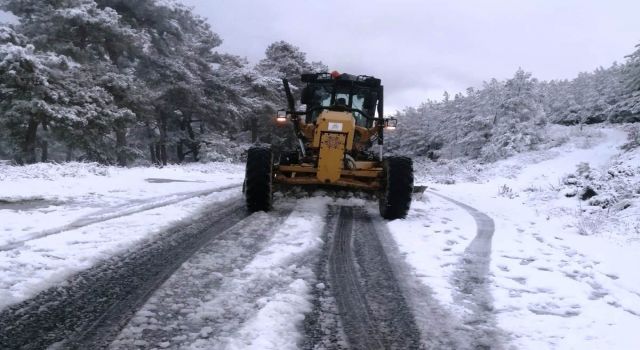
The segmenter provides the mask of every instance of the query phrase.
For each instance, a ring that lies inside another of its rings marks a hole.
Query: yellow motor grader
[[[297,141],[297,149],[281,151],[277,162],[270,147],[252,146],[248,152],[243,190],[249,212],[271,210],[273,185],[288,186],[326,186],[377,193],[381,217],[391,220],[405,217],[410,207],[414,183],[412,159],[402,156],[391,156],[383,157],[384,131],[396,127],[397,122],[394,118],[384,119],[383,114],[383,87],[380,79],[368,76],[333,73],[302,74],[301,80],[305,85],[301,92],[301,103],[307,106],[303,111],[298,111],[287,79],[283,79],[284,89],[287,97],[288,109],[278,112],[277,123],[292,123]]]

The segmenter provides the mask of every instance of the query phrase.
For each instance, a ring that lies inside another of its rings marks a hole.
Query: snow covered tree
[[[609,110],[609,120],[612,122],[640,122],[640,43],[636,51],[627,57],[627,61],[622,70],[622,78],[624,91],[618,103]]]
[[[68,148],[82,150],[85,159],[99,161],[105,163],[112,163],[117,155],[104,145],[109,143],[108,135],[114,123],[122,119],[128,119],[133,116],[129,111],[115,106],[111,95],[103,89],[94,85],[92,81],[86,79],[86,74],[73,62],[66,57],[52,53],[37,52],[32,45],[26,44],[25,38],[15,34],[11,29],[3,28],[2,33],[3,41],[0,47],[0,83],[2,94],[2,122],[10,134],[13,145],[15,159],[21,163],[31,163],[37,161],[36,148],[41,150],[40,161],[47,161],[50,147],[64,145]]]
[[[198,148],[201,141],[197,135],[194,123],[205,124],[210,128],[229,127],[234,123],[210,112],[215,109],[215,96],[221,85],[213,71],[214,55],[213,49],[221,43],[220,38],[212,32],[205,20],[193,14],[190,9],[174,1],[143,0],[134,2],[119,0],[97,0],[100,6],[113,8],[119,13],[122,21],[144,35],[150,41],[144,48],[144,52],[137,57],[136,78],[144,82],[148,90],[144,96],[150,97],[143,105],[154,107],[145,109],[133,106],[139,118],[141,126],[149,137],[152,160],[166,164],[169,158],[181,161],[189,154],[193,160],[198,160]],[[168,145],[176,148],[176,156],[172,158],[167,150]]]
[[[625,75],[625,81],[628,88],[632,91],[640,91],[640,44],[636,45],[637,50],[626,58],[629,60],[626,62]]]
[[[401,149],[419,156],[426,156],[432,159],[444,158],[481,158],[487,162],[502,158],[517,152],[534,148],[543,139],[539,131],[546,121],[541,101],[542,97],[538,81],[522,70],[518,70],[513,78],[503,82],[494,79],[484,83],[482,89],[467,89],[466,94],[456,93],[453,99],[446,93],[442,102],[429,101],[416,108],[409,108],[399,114],[400,122],[398,133],[403,136],[399,139],[392,135],[389,136],[391,150]]]
[[[46,130],[52,118],[59,118],[54,107],[58,96],[51,82],[60,72],[68,67],[68,63],[65,58],[51,53],[36,53],[34,47],[28,44],[26,38],[14,32],[10,27],[0,27],[0,124],[6,137],[10,139],[10,152],[18,163],[35,163],[37,159],[36,151],[38,140],[38,130],[41,126]],[[46,152],[41,156],[46,159]]]
[[[640,120],[640,45],[638,50],[628,57],[628,61],[622,65],[615,63],[610,68],[599,68],[592,72],[579,74],[575,79],[540,82],[520,68],[513,78],[506,81],[491,80],[480,88],[467,90],[466,96],[456,93],[453,100],[447,92],[441,102],[429,101],[416,108],[407,108],[397,116],[400,120],[399,131],[401,139],[391,134],[387,138],[391,150],[399,149],[420,156],[426,156],[432,159],[466,157],[493,161],[518,152],[534,149],[543,142],[544,135],[540,131],[547,122],[568,125],[600,123],[608,120],[612,122],[635,122]]]
[[[133,2],[120,0],[70,0],[66,1],[0,0],[0,7],[20,17],[19,31],[31,38],[37,50],[54,52],[70,57],[77,64],[76,75],[83,74],[83,79],[111,95],[110,104],[133,113],[118,113],[123,119],[109,120],[110,130],[102,130],[107,141],[102,144],[104,153],[115,152],[117,164],[124,165],[131,159],[138,156],[148,142],[152,160],[166,164],[169,158],[180,161],[188,154],[197,161],[197,132],[206,129],[192,125],[208,123],[213,127],[230,127],[233,123],[209,112],[215,109],[215,97],[220,91],[220,84],[213,72],[213,49],[222,42],[202,18],[196,16],[185,6],[174,1],[142,0]],[[167,150],[169,146],[176,147],[176,156],[172,157]]]
[[[302,52],[298,47],[284,41],[278,41],[269,45],[265,52],[265,58],[260,61],[256,67],[257,71],[266,76],[289,79],[295,87],[300,88],[300,75],[304,73],[325,72],[329,70],[322,62],[308,62],[306,59],[306,53]]]
[[[143,156],[142,150],[147,149],[150,161],[165,165],[168,161],[199,160],[199,146],[212,134],[225,134],[229,138],[245,134],[247,129],[253,129],[256,140],[271,141],[274,136],[267,118],[285,103],[280,78],[290,78],[297,93],[300,73],[327,69],[319,63],[308,63],[303,52],[294,46],[283,42],[274,43],[267,49],[266,58],[253,68],[246,60],[230,55],[214,52],[221,40],[204,20],[178,1],[170,0],[0,0],[0,9],[11,12],[21,19],[15,30],[27,37],[34,56],[51,54],[66,58],[69,67],[61,69],[49,85],[58,99],[55,103],[59,110],[73,117],[68,120],[59,119],[55,129],[48,133],[57,149],[67,147],[68,159],[77,157],[122,165]],[[84,117],[78,111],[83,108],[89,111]]]
[[[494,129],[488,146],[483,149],[482,155],[485,160],[492,161],[506,157],[521,151],[533,149],[543,139],[539,129],[545,125],[546,121],[541,101],[541,96],[537,88],[537,80],[531,77],[531,74],[519,69],[513,78],[506,81],[504,90],[505,95],[494,120]]]
[[[130,81],[136,56],[147,43],[144,35],[121,23],[119,14],[111,8],[100,8],[94,0],[44,1],[20,0],[4,0],[0,2],[3,9],[11,11],[20,18],[20,23],[17,27],[20,32],[28,36],[37,50],[57,53],[71,58],[77,65],[74,76],[82,81],[81,85],[98,86],[112,94],[111,103],[121,108],[127,107],[122,97],[130,95],[122,91],[123,82]],[[126,138],[128,124],[132,122],[131,113],[116,113],[124,118],[110,121],[111,130],[100,139],[100,143],[107,148],[98,153],[115,153],[118,165],[125,165],[133,152],[128,147]],[[106,114],[100,113],[94,117],[99,118]],[[109,157],[99,157],[110,162]],[[113,144],[108,141],[113,139]],[[97,123],[103,125],[107,123]]]

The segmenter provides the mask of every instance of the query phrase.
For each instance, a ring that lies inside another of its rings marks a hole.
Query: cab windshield
[[[314,90],[314,95],[313,104],[307,106],[308,111],[319,106],[325,107],[338,106],[344,106],[363,111],[369,115],[372,116],[375,106],[375,101],[373,102],[373,106],[366,106],[367,100],[372,100],[371,96],[371,92],[365,89],[358,89],[355,91],[336,91],[334,97],[333,92],[333,87],[329,85],[319,85]],[[372,127],[372,121],[368,120],[363,114],[357,111],[353,111],[356,121],[356,125],[363,127]],[[313,110],[310,115],[311,121],[315,121],[322,110]]]

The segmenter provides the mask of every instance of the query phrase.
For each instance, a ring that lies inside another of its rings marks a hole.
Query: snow
[[[619,128],[574,128],[558,128],[556,132],[564,141],[552,149],[528,152],[491,164],[442,164],[418,163],[420,184],[427,184],[429,191],[414,201],[407,218],[386,223],[403,261],[413,269],[410,277],[427,287],[439,305],[429,307],[446,311],[446,324],[463,325],[452,332],[468,332],[465,337],[496,341],[495,347],[526,349],[640,349],[640,275],[636,270],[640,262],[640,201],[634,188],[640,181],[640,149],[621,151],[627,135]],[[64,165],[44,164],[22,167],[0,166],[0,308],[22,301],[76,273],[155,235],[176,221],[190,218],[205,205],[239,196],[244,167],[223,162],[182,167],[124,169],[72,162]],[[114,346],[207,349],[295,349],[301,344],[304,315],[312,309],[312,288],[321,288],[312,269],[325,242],[321,239],[328,204],[373,207],[373,203],[358,198],[332,199],[320,192],[310,198],[292,199],[278,196],[272,213],[256,213],[229,230],[225,237],[202,248],[159,288],[118,337]],[[567,193],[579,190],[575,182],[594,185],[603,197],[629,186],[629,195],[602,209]],[[486,229],[491,220],[492,235],[478,236],[478,228]],[[165,332],[171,336],[151,338],[156,332]],[[588,162],[588,174],[578,175]]]
[[[105,167],[93,164],[73,163],[69,165],[39,164],[23,167],[0,166],[0,204],[4,232],[0,238],[0,247],[36,236],[43,231],[65,226],[88,217],[115,215],[151,204],[160,204],[164,201],[198,195],[200,191],[205,191],[242,182],[241,167],[222,163],[209,167],[203,166],[181,167],[120,169],[113,167]],[[11,210],[13,206],[27,209],[31,206],[35,210]],[[163,182],[156,179],[177,180]]]
[[[456,267],[456,263],[466,247],[475,235],[475,223],[472,217],[461,208],[441,198],[426,193],[421,200],[413,202],[411,210],[406,220],[397,220],[390,222],[388,226],[401,251],[407,254],[406,259],[409,264],[415,268],[416,276],[426,285],[430,287],[440,300],[454,306],[452,288],[449,279]]]
[[[577,197],[566,198],[560,189],[564,175],[575,172],[578,164],[588,162],[591,168],[603,171],[621,159],[630,166],[638,168],[637,153],[621,154],[620,148],[627,135],[618,129],[603,129],[600,137],[573,138],[567,144],[549,151],[524,153],[502,161],[450,185],[429,185],[433,191],[468,204],[489,215],[495,222],[488,276],[492,300],[492,314],[497,320],[497,327],[508,335],[508,345],[521,349],[640,349],[640,335],[634,331],[640,327],[640,276],[636,270],[639,263],[640,236],[638,232],[620,230],[620,226],[611,224],[622,217],[598,208],[590,213]],[[456,302],[457,287],[454,273],[457,265],[462,264],[466,243],[476,235],[468,214],[434,194],[427,193],[425,199],[414,203],[407,220],[389,223],[389,227],[408,263],[413,267],[418,278],[433,291],[438,301],[463,317],[474,310],[464,310],[470,306]],[[586,217],[598,222],[602,229],[589,235],[580,235],[580,221]],[[639,221],[632,210],[625,221],[628,225]],[[636,211],[640,201],[636,199],[631,208]]]
[[[253,317],[246,322],[229,343],[227,349],[246,349],[272,350],[297,349],[297,344],[303,339],[300,330],[305,313],[311,311],[311,287],[313,283],[312,277],[296,278],[297,275],[313,275],[312,269],[314,261],[313,256],[318,255],[324,242],[320,238],[324,225],[328,198],[317,197],[300,201],[295,212],[291,214],[269,243],[269,248],[259,254],[245,269],[247,276],[271,275],[270,279],[281,280],[287,278],[292,281],[281,290],[258,300],[259,310]]]
[[[0,221],[2,225],[0,236],[0,308],[30,298],[40,291],[63,281],[72,274],[92,266],[103,259],[110,257],[159,232],[176,222],[194,215],[205,205],[240,195],[240,187],[243,177],[241,166],[221,163],[180,167],[122,169],[88,164],[77,163],[68,165],[42,164],[24,167],[0,166]]]

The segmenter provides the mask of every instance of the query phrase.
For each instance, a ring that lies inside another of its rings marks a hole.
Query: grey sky
[[[640,0],[541,0],[537,1],[477,0],[456,1],[452,0],[398,0],[392,1],[370,0],[278,0],[268,1],[234,0],[182,0],[194,8],[196,13],[208,18],[213,28],[224,40],[221,50],[247,57],[252,61],[260,60],[268,43],[278,40],[285,40],[300,47],[311,60],[321,60],[332,69],[358,74],[369,74],[382,78],[385,84],[387,105],[392,108],[418,104],[429,98],[440,99],[444,91],[458,92],[494,77],[502,79],[510,77],[520,66],[541,79],[572,78],[582,71],[591,71],[600,66],[608,66],[615,61],[622,62],[640,41]]]

